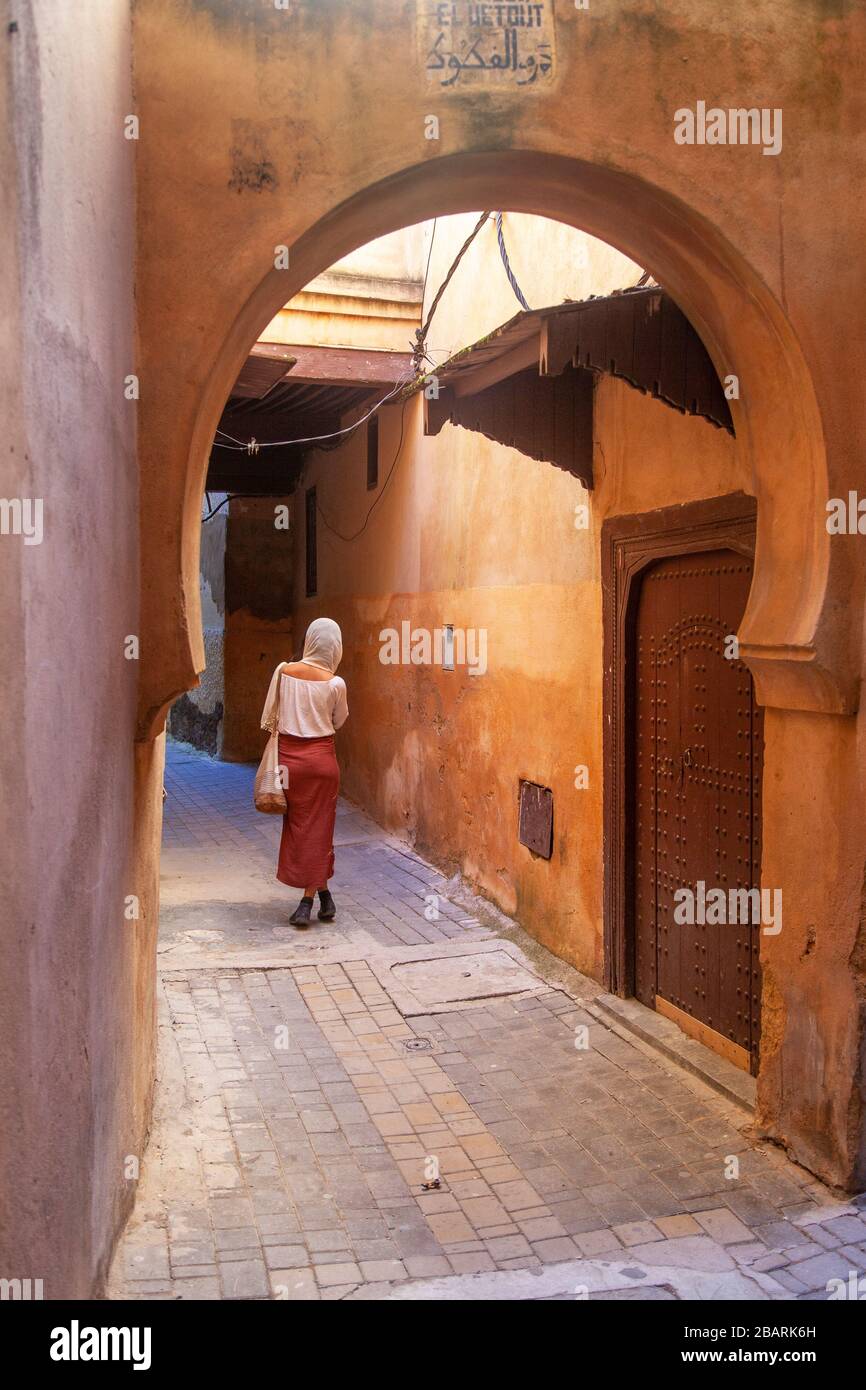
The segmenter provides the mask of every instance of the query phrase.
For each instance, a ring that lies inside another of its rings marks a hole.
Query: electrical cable
[[[385,492],[393,474],[402,451],[405,426],[405,413],[409,400],[405,399],[402,406],[400,421],[400,435],[396,452],[390,467],[377,496],[367,512],[364,522],[357,532],[347,536],[340,532],[328,519],[317,500],[317,511],[329,531],[345,543],[350,543],[359,537],[366,528],[372,514]],[[219,512],[227,503],[244,494],[227,494],[223,501],[201,518],[202,522],[208,521]]]
[[[438,305],[464,255],[490,216],[490,209],[481,214],[475,227],[460,249],[433,300],[428,314],[424,323],[415,333],[416,347],[413,354],[413,364],[417,375],[421,374],[421,360],[426,354],[426,336]]]
[[[236,439],[217,427],[214,434],[220,434],[243,450],[246,450],[248,446],[241,441]],[[220,446],[224,448],[229,446]]]
[[[359,530],[350,535],[345,535],[329,522],[316,497],[316,509],[328,530],[339,539],[346,543],[350,543],[357,539],[365,530],[376,507],[383,497],[394,472],[402,451],[404,439],[405,413],[409,402],[408,398],[403,401],[400,420],[400,435],[395,455],[384,481],[375,499],[369,509],[362,525]]]
[[[426,292],[434,242],[436,233],[438,219],[434,217],[431,233],[431,237],[424,277],[422,289],[421,305],[422,311],[426,296]]]
[[[227,503],[244,494],[227,494],[223,501],[209,511],[206,515],[201,518],[202,523],[209,520],[221,510]],[[210,505],[209,493],[205,493],[208,499],[208,505]]]
[[[374,404],[367,413],[354,423],[339,430],[316,436],[285,440],[263,441],[252,440],[245,444],[220,430],[215,431],[233,442],[224,444],[215,439],[212,446],[234,451],[250,452],[253,445],[256,453],[260,449],[274,447],[286,447],[298,444],[318,443],[348,435],[365,423],[385,404],[395,396],[414,375],[410,372],[403,375],[383,398]]]
[[[340,446],[336,443],[329,446],[327,441],[344,441],[399,392],[406,383],[421,373],[423,357],[436,366],[426,351],[426,335],[437,307],[464,255],[492,213],[488,210],[481,214],[473,230],[460,249],[434,298],[423,326],[416,331],[416,345],[413,355],[413,372],[403,375],[389,392],[356,422],[339,430],[320,435],[280,441],[258,441],[252,438],[246,444],[219,428],[214,432],[230,442],[224,443],[215,438],[211,447],[250,453],[271,447],[288,447],[299,444],[318,444],[323,446],[318,452],[330,452]],[[349,536],[342,535],[328,520],[317,501],[317,510],[328,530],[346,543],[353,541],[363,533],[376,507],[384,494],[401,454],[404,438],[405,412],[408,401],[404,400],[401,412],[400,437],[394,459],[384,481],[359,530]],[[437,223],[434,219],[422,293],[422,305],[427,284]],[[238,494],[230,494],[201,520],[208,521]],[[512,279],[516,294],[520,290]],[[504,254],[504,243],[500,243]]]
[[[530,308],[511,268],[505,244],[503,228],[503,214],[500,210],[496,215],[497,238],[502,261],[508,280],[517,299],[523,309],[528,312]]]

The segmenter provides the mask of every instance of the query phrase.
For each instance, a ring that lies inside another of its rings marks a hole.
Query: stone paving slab
[[[836,1280],[866,1269],[866,1218],[857,1201],[839,1201],[810,1175],[750,1133],[743,1110],[637,1039],[620,1036],[577,1001],[599,989],[575,974],[573,989],[541,979],[536,959],[523,961],[538,983],[533,995],[493,997],[406,1017],[383,961],[455,960],[482,947],[520,960],[520,947],[483,924],[485,905],[451,901],[442,874],[366,827],[364,841],[338,850],[334,889],[341,927],[316,954],[318,928],[251,951],[243,967],[225,944],[236,930],[237,898],[207,903],[220,938],[198,942],[196,963],[166,970],[160,984],[160,1075],[152,1138],[142,1166],[135,1207],[112,1270],[109,1295],[116,1298],[335,1299],[828,1298]],[[201,839],[231,835],[221,850],[225,872],[274,872],[231,808],[251,787],[252,771],[188,756],[172,760],[167,832],[194,869]],[[414,933],[427,893],[435,892],[450,936],[406,942],[392,928],[395,917]],[[183,934],[183,893],[170,883],[174,938]],[[369,961],[358,953],[360,929],[376,943]]]
[[[546,983],[532,968],[523,953],[514,944],[497,939],[479,940],[473,930],[470,940],[442,946],[376,952],[368,957],[373,973],[405,1018],[458,1011],[489,998],[512,996],[528,998],[545,991]]]
[[[721,1094],[739,1103],[749,1110],[755,1110],[756,1084],[755,1078],[686,1035],[673,1021],[639,1003],[636,999],[622,999],[604,992],[596,996],[593,1002],[593,1011],[603,1011],[629,1031],[651,1043],[655,1049],[664,1053],[698,1076]]]

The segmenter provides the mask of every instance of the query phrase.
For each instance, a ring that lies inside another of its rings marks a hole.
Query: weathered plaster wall
[[[0,197],[0,278],[3,441],[0,486],[2,496],[44,499],[44,538],[30,547],[15,535],[1,535],[0,688],[5,734],[0,743],[0,894],[0,1193],[0,1276],[43,1279],[45,1298],[87,1297],[103,1277],[115,1233],[134,1195],[124,1176],[124,1157],[141,1153],[149,1101],[153,1032],[153,899],[156,825],[153,816],[134,825],[134,724],[138,662],[124,658],[124,638],[139,631],[135,404],[124,398],[124,376],[135,370],[133,146],[123,138],[123,120],[132,107],[129,13],[125,0],[104,0],[97,24],[83,23],[79,8],[44,0],[0,3]],[[140,751],[138,770],[158,783],[159,742]],[[137,921],[124,918],[124,898],[140,893],[144,913]]]
[[[141,291],[166,307],[188,297],[190,312],[177,312],[188,371],[181,388],[164,351],[147,364],[152,388],[191,413],[190,472],[172,484],[173,470],[159,469],[162,486],[180,486],[184,498],[180,574],[146,586],[147,614],[159,613],[159,585],[184,584],[176,649],[161,644],[162,681],[142,687],[142,728],[152,731],[201,663],[195,594],[197,545],[190,528],[213,421],[249,344],[276,310],[329,263],[390,228],[479,203],[547,213],[596,233],[656,272],[702,333],[719,367],[734,365],[750,387],[737,406],[761,496],[759,563],[768,576],[756,585],[743,628],[744,648],[765,699],[782,707],[852,710],[860,660],[840,597],[851,590],[848,558],[832,550],[811,501],[825,490],[827,426],[833,470],[852,458],[840,346],[853,332],[818,346],[808,324],[828,321],[827,287],[833,278],[851,330],[856,330],[858,220],[854,216],[859,111],[837,74],[862,42],[864,17],[857,9],[828,10],[821,0],[773,0],[756,15],[751,0],[734,0],[721,11],[708,0],[680,0],[648,13],[645,0],[617,0],[592,15],[556,0],[557,75],[549,87],[518,92],[510,78],[481,89],[428,77],[415,39],[417,6],[408,0],[293,5],[284,11],[212,0],[144,0],[136,9],[141,106],[150,123],[150,140],[139,152],[144,204],[161,210],[159,225],[148,219]],[[794,157],[767,160],[756,146],[680,145],[674,138],[674,112],[697,91],[726,90],[755,105],[786,110]],[[200,224],[222,254],[219,280],[206,276],[192,228]],[[827,276],[791,275],[791,267],[806,265],[817,235]],[[291,245],[290,268],[274,268],[274,245]],[[167,199],[166,167],[197,171],[173,182]],[[165,273],[169,250],[179,274],[176,286]],[[232,324],[226,338],[207,327],[212,322]],[[765,56],[769,46],[778,58],[770,77]],[[844,182],[833,175],[844,147]],[[187,444],[184,428],[175,432],[175,449]],[[428,140],[431,104],[439,127]],[[388,60],[400,43],[403,63]],[[143,446],[156,465],[149,434]]]
[[[361,527],[374,496],[366,491],[366,458],[362,439],[335,453],[311,458],[296,498],[296,526],[303,537],[304,488],[315,484],[320,511],[317,597],[304,598],[304,545],[298,543],[296,562],[297,628],[299,638],[312,616],[333,616],[343,629],[351,718],[338,737],[344,789],[390,828],[402,833],[438,863],[461,872],[555,952],[599,979],[602,972],[602,792],[600,527],[607,516],[748,489],[747,472],[730,436],[699,420],[685,417],[607,378],[597,388],[595,457],[599,486],[591,500],[576,478],[451,425],[434,438],[423,438],[417,398],[406,409],[404,446],[390,484],[361,537],[347,544],[333,533],[351,535]],[[432,630],[447,624],[487,632],[487,671],[478,675],[431,666],[381,664],[380,632],[407,623]],[[544,862],[517,842],[517,790],[521,777],[553,788],[555,809],[554,856]],[[380,478],[385,479],[398,446],[401,408],[395,406],[382,411]],[[576,506],[590,502],[590,529],[575,529]],[[589,787],[575,788],[576,766],[588,767]]]
[[[792,1147],[799,1160],[818,1173],[838,1173],[838,1154],[862,1152],[862,1026],[866,1002],[864,940],[863,863],[851,834],[862,820],[864,801],[864,721],[813,715],[765,711],[765,764],[784,769],[781,775],[763,777],[763,818],[776,828],[776,834],[763,840],[763,882],[783,885],[784,925],[778,937],[763,937],[762,1071],[759,1080],[760,1117],[767,1131]],[[866,1163],[838,1176],[859,1190],[866,1186]],[[853,938],[843,927],[850,920],[859,924]],[[855,1092],[850,1096],[843,1082],[851,1076]]]
[[[406,293],[398,298],[393,291],[386,293],[386,282],[378,281],[375,285],[356,278],[346,285],[334,276],[327,279],[327,287],[300,293],[281,309],[260,335],[261,341],[300,345],[310,343],[325,346],[365,347],[409,352],[413,344],[414,330],[418,322],[421,287],[407,287]],[[370,297],[373,289],[379,290],[379,297]]]
[[[258,760],[265,740],[260,727],[261,711],[270,678],[277,663],[293,658],[293,502],[291,497],[234,498],[229,505],[226,558],[225,713],[222,758],[231,761]]]
[[[822,762],[808,769],[783,758],[795,739],[771,739],[765,777],[774,784],[763,826],[789,906],[790,936],[806,941],[811,902],[823,903],[818,929],[825,946],[802,963],[793,944],[766,948],[789,952],[790,971],[779,974],[787,1030],[795,1009],[805,1016],[825,1059],[809,1084],[821,1087],[833,1117],[820,1137],[785,1072],[783,1050],[767,1053],[758,1084],[764,1120],[804,1154],[822,1149],[821,1170],[849,1182],[860,1169],[855,1139],[864,1125],[860,1070],[852,1065],[862,1040],[857,971],[864,833],[841,784],[828,785],[822,829],[835,820],[839,841],[812,836],[815,802],[830,767],[847,756],[861,673],[864,554],[860,537],[827,538],[825,501],[863,483],[862,322],[866,315],[860,191],[866,179],[863,84],[859,79],[866,13],[849,0],[733,0],[721,7],[712,0],[612,0],[587,12],[556,0],[558,76],[548,91],[428,85],[414,39],[415,6],[407,0],[318,0],[281,11],[242,0],[139,0],[135,10],[137,107],[149,136],[137,149],[142,231],[137,287],[142,370],[150,396],[141,436],[144,666],[140,699],[140,735],[152,738],[168,705],[204,667],[197,599],[200,496],[213,427],[247,349],[282,304],[336,259],[389,229],[483,204],[546,214],[588,229],[655,273],[699,329],[720,371],[736,370],[744,386],[733,415],[758,504],[757,574],[741,636],[762,700],[799,729],[803,712],[828,718],[810,749]],[[754,147],[680,146],[673,139],[674,111],[699,100],[784,110],[784,151],[770,159]],[[279,243],[291,245],[291,270],[272,269]],[[424,138],[431,107],[441,122],[438,141]],[[805,861],[813,871],[809,895],[798,898]]]
[[[409,352],[413,343],[414,330],[419,320],[425,255],[425,226],[405,227],[358,248],[316,277],[272,318],[260,335],[261,342],[363,347]]]
[[[200,588],[203,636],[206,664],[197,688],[180,696],[171,709],[168,726],[171,737],[188,743],[214,756],[219,756],[222,750],[224,705],[225,575],[227,508],[226,494],[211,492],[202,516],[223,504],[222,509],[202,522]]]

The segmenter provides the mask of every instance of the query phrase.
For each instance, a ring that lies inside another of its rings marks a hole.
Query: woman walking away
[[[289,922],[298,927],[309,927],[316,890],[320,900],[318,920],[332,922],[337,911],[327,885],[334,869],[333,839],[339,782],[334,735],[348,717],[346,685],[335,673],[342,656],[342,639],[338,623],[322,617],[309,624],[300,661],[281,664],[274,673],[262,715],[262,728],[279,732],[279,765],[287,771],[286,801],[276,878],[289,886],[303,889],[303,896]]]

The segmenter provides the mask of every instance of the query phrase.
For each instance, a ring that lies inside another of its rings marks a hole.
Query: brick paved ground
[[[335,888],[339,922],[298,934],[286,925],[295,898],[272,881],[277,825],[249,810],[252,771],[171,750],[165,857],[167,941],[163,955],[161,1073],[154,1130],[138,1186],[137,1203],[111,1276],[112,1297],[233,1299],[454,1298],[828,1298],[828,1281],[866,1272],[866,1220],[857,1203],[837,1199],[773,1148],[749,1137],[748,1114],[642,1044],[616,1032],[579,1006],[599,989],[571,971],[564,986],[535,981],[536,992],[404,1017],[386,986],[391,961],[440,953],[443,965],[466,947],[496,945],[496,929],[435,871],[351,807],[341,806]],[[439,920],[425,918],[430,893],[438,898]],[[440,1186],[424,1191],[435,1158]]]

